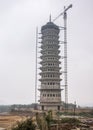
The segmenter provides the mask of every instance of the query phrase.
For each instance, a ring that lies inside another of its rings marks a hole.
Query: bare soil
[[[10,128],[14,126],[12,125],[14,125],[19,121],[25,120],[27,118],[25,116],[21,116],[17,115],[18,116],[14,115],[0,115],[0,127],[2,128],[6,128],[8,130],[12,129]]]

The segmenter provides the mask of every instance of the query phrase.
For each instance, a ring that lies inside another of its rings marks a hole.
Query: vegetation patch
[[[78,125],[80,122],[78,119],[74,118],[62,118],[61,121],[61,123],[66,123]]]
[[[36,126],[33,122],[31,118],[30,118],[26,120],[21,122],[17,122],[16,126],[13,127],[12,130],[35,130]]]

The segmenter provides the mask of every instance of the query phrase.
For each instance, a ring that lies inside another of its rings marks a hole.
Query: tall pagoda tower
[[[61,73],[60,71],[61,67],[59,66],[61,62],[58,60],[60,59],[59,52],[60,54],[59,47],[60,47],[59,44],[59,27],[52,22],[51,21],[51,17],[50,20],[46,25],[42,26],[41,31],[42,35],[41,48],[41,60],[40,64],[41,64],[40,70],[41,70],[40,74],[41,78],[39,79],[41,83],[40,88],[40,109],[43,110],[60,110],[61,108],[61,90],[60,83],[61,79],[60,77]]]

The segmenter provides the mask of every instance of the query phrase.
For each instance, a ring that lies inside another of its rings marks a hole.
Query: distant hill
[[[9,105],[0,105],[0,113],[5,112],[10,112],[11,110],[11,106]]]

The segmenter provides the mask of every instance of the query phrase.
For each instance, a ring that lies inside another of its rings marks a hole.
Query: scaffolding
[[[68,110],[68,82],[67,67],[67,12],[71,7],[72,9],[72,4],[71,4],[67,7],[68,8],[64,7],[64,11],[57,16],[53,21],[54,22],[61,16],[63,16],[64,22],[64,27],[62,27],[62,30],[64,30],[64,41],[62,41],[62,43],[64,46],[64,57],[63,55],[64,63],[64,72],[63,70],[64,76],[64,85],[63,85],[65,89],[65,110]],[[37,101],[37,51],[38,37],[38,28],[36,28],[36,64],[35,68],[36,66],[35,70],[36,68],[35,73],[35,104]]]

